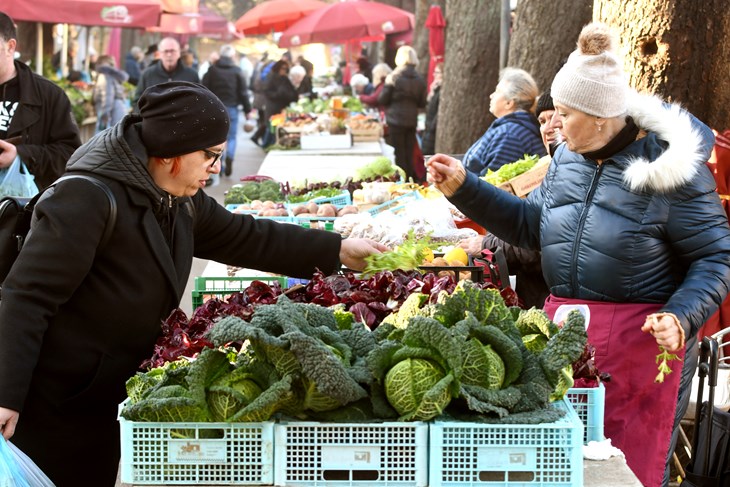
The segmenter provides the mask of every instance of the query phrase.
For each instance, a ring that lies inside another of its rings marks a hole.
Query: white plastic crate
[[[566,395],[584,426],[584,436],[583,441],[585,445],[590,441],[601,441],[605,439],[604,434],[605,387],[601,382],[597,388],[570,388]]]
[[[403,487],[427,487],[428,437],[428,425],[422,422],[348,423],[282,422],[275,425],[275,486],[336,487],[356,486],[379,487],[396,486]]]
[[[536,487],[581,487],[583,483],[582,423],[567,400],[555,404],[566,411],[566,416],[554,422],[530,425],[526,424],[492,424],[436,421],[429,425],[429,487]]]
[[[121,482],[137,485],[164,485],[169,484],[192,485],[198,484],[213,485],[273,485],[273,444],[274,422],[254,423],[157,423],[128,421],[120,417],[121,439]]]

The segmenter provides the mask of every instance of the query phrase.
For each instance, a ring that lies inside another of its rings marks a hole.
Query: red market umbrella
[[[141,28],[158,25],[162,8],[159,0],[21,0],[3,2],[2,11],[17,21],[26,21],[52,23],[63,23],[79,25]]]
[[[161,14],[159,25],[147,28],[147,31],[168,34],[177,34],[181,35],[188,34],[198,34],[201,32],[203,23],[202,18],[199,14],[177,14],[165,12]]]
[[[246,35],[263,35],[272,32],[281,32],[303,17],[329,4],[319,0],[270,0],[260,3],[248,11],[235,22],[236,30]]]
[[[429,29],[429,53],[430,57],[427,82],[429,87],[433,80],[433,73],[436,65],[444,60],[444,53],[445,45],[444,32],[446,23],[442,13],[441,7],[437,5],[431,5],[427,18],[424,25]]]
[[[159,0],[162,4],[162,10],[167,13],[188,14],[197,14],[199,10],[199,0]]]
[[[372,1],[352,0],[330,4],[300,20],[283,32],[279,42],[279,47],[288,47],[311,43],[337,43],[355,40],[367,41],[382,40],[386,35],[410,30],[414,28],[415,22],[414,15],[404,10],[381,3]]]

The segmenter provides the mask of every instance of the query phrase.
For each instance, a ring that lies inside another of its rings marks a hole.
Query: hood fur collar
[[[662,192],[672,191],[686,184],[693,179],[708,157],[706,144],[698,126],[693,124],[692,117],[678,105],[666,103],[656,96],[634,93],[630,96],[628,114],[632,117],[639,128],[657,135],[660,139],[668,143],[666,150],[653,162],[641,157],[631,157],[628,161],[628,167],[624,174],[624,181],[633,191],[644,190]]]

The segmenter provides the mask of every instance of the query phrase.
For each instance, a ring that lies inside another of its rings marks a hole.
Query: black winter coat
[[[232,59],[227,57],[221,57],[218,61],[211,66],[203,77],[202,84],[217,96],[226,107],[236,107],[242,104],[244,113],[248,114],[251,110],[251,104],[248,95],[247,84],[243,72],[239,66],[235,65]]]
[[[523,200],[498,189],[468,173],[466,181],[451,199],[466,215],[498,236],[515,245],[542,250],[542,268],[551,294],[561,297],[623,303],[661,303],[663,312],[673,312],[684,326],[687,339],[691,338],[726,297],[730,288],[730,228],[715,188],[715,181],[705,165],[713,144],[712,131],[676,106],[666,106],[657,98],[637,95],[629,108],[629,114],[640,128],[649,132],[601,164],[568,150],[564,144],[558,148],[542,186]]]
[[[142,73],[139,82],[136,87],[134,99],[135,111],[138,111],[136,105],[143,92],[148,88],[169,81],[184,81],[200,83],[200,79],[197,71],[184,65],[181,60],[177,65],[173,71],[169,72],[164,69],[161,62],[156,62],[147,67]]]
[[[296,89],[287,76],[283,76],[272,71],[266,80],[264,92],[266,98],[265,105],[265,112],[268,117],[279,113],[286,108],[289,104],[298,100],[299,96]]]
[[[147,156],[139,134],[139,116],[128,116],[113,128],[98,135],[76,152],[67,169],[89,173],[106,182],[115,195],[119,211],[112,237],[102,249],[98,247],[108,219],[109,205],[104,193],[87,181],[75,179],[60,183],[36,208],[37,218],[23,251],[3,285],[0,312],[0,406],[21,411],[14,442],[46,471],[59,486],[77,485],[113,486],[119,459],[116,407],[125,397],[124,382],[136,372],[141,362],[151,356],[163,320],[179,305],[190,272],[193,257],[300,277],[311,277],[316,267],[329,274],[338,266],[339,236],[330,232],[310,230],[230,213],[201,190],[193,197],[173,198],[155,185],[147,169]],[[172,229],[169,243],[161,228]]]
[[[20,92],[20,102],[8,129],[7,138],[21,136],[22,140],[17,145],[18,154],[35,178],[36,185],[42,190],[64,173],[66,164],[73,153],[81,144],[79,129],[76,123],[69,100],[64,91],[52,82],[32,72],[28,66],[21,62],[15,61]]]
[[[386,78],[386,83],[378,99],[378,103],[386,107],[386,120],[388,125],[409,128],[416,128],[419,109],[426,108],[427,98],[427,88],[426,83],[422,76],[418,74],[413,65],[407,65],[402,68],[398,68]]]

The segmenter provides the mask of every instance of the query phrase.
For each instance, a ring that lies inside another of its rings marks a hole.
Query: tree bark
[[[549,89],[553,79],[564,61],[575,48],[579,34],[583,26],[592,20],[593,0],[554,0],[547,2],[540,0],[520,0],[517,5],[510,44],[508,66],[524,69],[533,76],[541,92]]]
[[[448,39],[445,50],[444,79],[440,97],[436,143],[436,150],[443,153],[462,154],[483,134],[494,118],[489,112],[489,95],[497,84],[499,68],[499,25],[501,0],[446,0],[446,35]]]
[[[429,30],[425,26],[425,22],[427,18],[431,2],[428,0],[417,0],[415,7],[415,24],[414,35],[412,45],[416,51],[419,61],[417,71],[426,79],[430,59],[429,50]]]
[[[623,58],[630,85],[642,92],[654,93],[669,101],[679,102],[696,116],[709,125],[719,130],[730,128],[730,79],[727,68],[730,63],[730,47],[727,42],[730,37],[730,15],[725,0],[655,0],[620,2],[609,0],[595,0],[595,18],[611,26],[620,41],[617,51]]]

